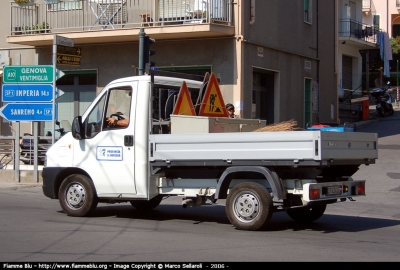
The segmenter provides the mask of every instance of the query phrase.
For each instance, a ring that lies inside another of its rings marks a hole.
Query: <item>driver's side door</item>
[[[135,176],[134,166],[135,160],[135,150],[134,145],[129,143],[133,139],[135,132],[134,125],[136,98],[138,82],[133,82],[128,85],[124,84],[113,85],[105,94],[103,100],[98,102],[99,106],[93,107],[91,111],[84,120],[86,135],[84,140],[79,141],[81,147],[77,147],[75,151],[81,151],[80,155],[74,155],[80,157],[79,163],[81,168],[88,172],[94,183],[99,197],[107,197],[111,198],[115,197],[124,198],[134,197],[136,193]],[[109,126],[106,120],[110,117],[120,117],[129,118],[129,123],[127,127]]]

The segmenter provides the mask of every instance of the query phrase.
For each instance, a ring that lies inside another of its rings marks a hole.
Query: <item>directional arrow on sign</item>
[[[57,80],[64,76],[66,74],[64,72],[58,69],[56,69],[56,80]]]
[[[10,103],[0,108],[0,115],[9,121],[52,121],[52,103]]]
[[[64,93],[65,94],[66,93],[62,90],[61,89],[57,89],[56,94],[57,98],[61,97]]]
[[[80,47],[71,47],[61,46],[57,46],[57,54],[73,56],[81,56],[81,51]]]

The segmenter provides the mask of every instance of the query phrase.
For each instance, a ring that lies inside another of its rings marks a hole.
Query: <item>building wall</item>
[[[157,67],[169,67],[190,66],[209,65],[221,80],[221,87],[225,86],[230,90],[233,83],[232,70],[234,55],[233,47],[234,43],[234,38],[224,38],[220,39],[174,40],[161,40],[152,45],[152,49],[156,51],[155,55],[150,58],[155,62]],[[139,47],[138,41],[133,43],[113,44],[107,44],[76,46],[81,48],[81,66],[57,65],[57,68],[64,71],[92,69],[98,70],[98,93],[111,81],[118,78],[136,75],[134,69],[138,67]],[[36,50],[40,56],[39,64],[46,65],[51,64],[52,60],[51,51],[51,47]]]
[[[338,110],[337,73],[338,69],[336,60],[338,56],[336,47],[338,31],[337,26],[338,17],[337,6],[337,0],[333,1],[324,1],[323,4],[319,0],[318,9],[318,43],[317,48],[319,63],[318,78],[320,92],[319,97],[319,121],[323,123],[336,123],[339,121],[338,116]]]
[[[252,110],[253,70],[258,69],[275,73],[273,109],[275,123],[293,118],[299,121],[299,125],[304,126],[304,79],[308,78],[319,84],[319,98],[314,100],[318,105],[312,119],[313,122],[323,121],[332,122],[337,116],[332,114],[331,105],[336,106],[337,100],[337,87],[335,71],[335,5],[336,1],[330,1],[318,6],[318,1],[312,0],[312,23],[304,23],[304,1],[292,0],[255,0],[255,23],[250,25],[251,15],[251,0],[239,0],[235,2],[233,15],[236,28],[236,37],[227,38],[157,41],[152,47],[157,53],[151,58],[161,67],[209,65],[220,80],[220,87],[226,103],[243,104],[238,110],[243,118],[251,118]],[[138,62],[138,42],[119,44],[103,44],[78,46],[82,51],[81,66],[57,66],[60,71],[94,69],[98,71],[97,93],[110,81],[117,78],[134,75]],[[23,56],[22,64],[34,64],[36,52],[38,55],[38,64],[52,64],[52,48],[49,46],[27,51],[30,56]],[[304,68],[307,60],[311,65],[311,69]],[[0,27],[6,36],[10,30]],[[2,9],[0,13],[7,13],[8,9]],[[260,57],[259,48],[264,50]],[[16,45],[4,44],[9,47]]]
[[[321,121],[336,122],[337,97],[335,67],[335,14],[335,0],[318,6],[318,1],[313,1],[312,12],[312,23],[304,23],[304,1],[293,0],[289,1],[271,0],[267,1],[256,1],[254,25],[250,25],[251,15],[251,1],[243,1],[243,24],[242,41],[244,46],[242,87],[244,108],[251,106],[252,74],[253,66],[278,73],[279,82],[276,83],[274,103],[275,108],[274,121],[279,122],[293,118],[299,121],[299,125],[304,126],[304,79],[309,78],[319,83],[320,92],[318,106],[319,110],[313,116],[313,122]],[[252,112],[245,109],[244,117],[249,118]],[[258,47],[263,48],[263,57],[258,56]],[[305,61],[311,62],[311,69],[305,69]],[[331,105],[334,106],[335,114],[331,115]]]
[[[9,57],[9,60],[6,60],[6,65],[31,65],[35,64],[37,58],[33,47],[16,45],[7,43],[5,37],[10,34],[10,1],[2,1],[4,2],[0,11],[0,17],[2,21],[0,25],[0,52],[2,56],[2,62],[4,57]],[[0,135],[7,136],[14,135],[10,123],[1,117],[0,118]],[[21,123],[20,130],[20,134],[27,133],[32,133],[32,125],[29,123]],[[2,75],[0,75],[0,88],[2,84]],[[0,108],[4,105],[0,98]],[[2,71],[2,67],[0,67],[0,71]],[[15,122],[14,125],[13,123],[15,130]]]

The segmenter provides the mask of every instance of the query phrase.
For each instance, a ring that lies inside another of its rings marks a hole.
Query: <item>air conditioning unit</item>
[[[305,69],[307,69],[311,70],[311,62],[309,61],[305,61],[305,66],[304,64]]]

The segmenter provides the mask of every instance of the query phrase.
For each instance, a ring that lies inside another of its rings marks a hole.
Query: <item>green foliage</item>
[[[15,3],[20,4],[28,3],[30,0],[14,0]]]
[[[49,23],[43,22],[42,23],[36,24],[30,26],[26,26],[22,27],[23,33],[26,34],[33,34],[42,33],[46,33],[50,32],[50,27]]]
[[[392,51],[393,54],[398,54],[400,51],[400,36],[396,36],[398,37],[392,38],[390,40]]]

